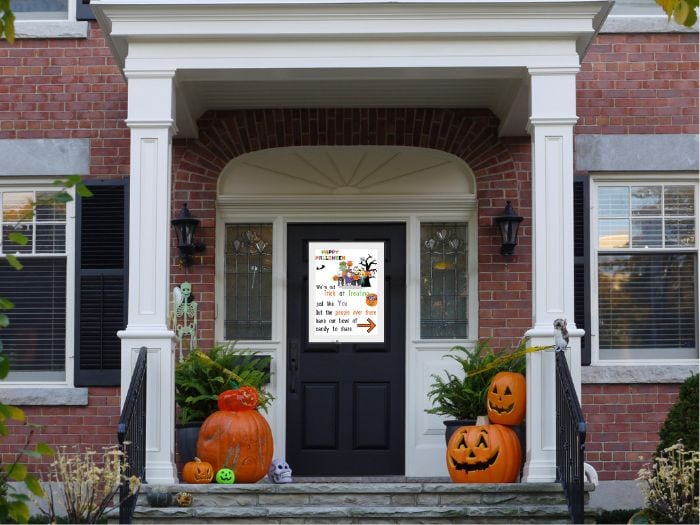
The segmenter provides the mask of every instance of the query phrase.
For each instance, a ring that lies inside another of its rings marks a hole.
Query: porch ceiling
[[[576,68],[588,44],[613,3],[607,0],[496,0],[491,2],[410,0],[92,0],[93,9],[117,60],[126,75],[175,72],[177,135],[189,138],[197,134],[196,120],[207,110],[280,107],[458,107],[491,109],[501,120],[500,135],[525,135],[529,111],[529,69]]]

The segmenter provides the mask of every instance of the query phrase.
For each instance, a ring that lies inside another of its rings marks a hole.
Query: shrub
[[[677,400],[669,412],[659,434],[660,442],[657,450],[657,454],[680,441],[684,444],[686,449],[698,451],[698,442],[699,424],[698,420],[699,404],[699,377],[697,373],[687,378],[681,386]]]

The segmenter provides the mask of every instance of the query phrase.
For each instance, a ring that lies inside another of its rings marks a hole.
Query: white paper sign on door
[[[384,313],[385,309],[384,282],[384,242],[309,242],[309,343],[325,342],[384,343]]]

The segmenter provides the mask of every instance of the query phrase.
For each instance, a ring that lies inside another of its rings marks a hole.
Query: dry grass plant
[[[642,494],[646,502],[646,512],[652,523],[698,523],[698,477],[700,462],[700,455],[698,451],[686,450],[680,441],[664,450],[654,458],[650,468],[644,468],[639,471],[638,479]]]
[[[119,494],[120,485],[127,479],[124,473],[126,466],[122,461],[123,452],[115,446],[104,448],[102,455],[91,449],[81,451],[76,448],[69,450],[65,447],[59,449],[49,469],[49,482],[46,487],[47,497],[47,504],[45,509],[39,501],[40,510],[52,523],[56,522],[61,509],[57,499],[61,498],[68,523],[97,523],[107,513],[120,505]],[[128,478],[129,488],[129,498],[136,494],[141,484],[139,477],[133,476]],[[62,487],[62,497],[54,494],[53,483]]]

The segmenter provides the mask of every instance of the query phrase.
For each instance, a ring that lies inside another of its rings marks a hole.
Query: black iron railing
[[[561,482],[567,499],[570,516],[573,523],[582,524],[584,517],[584,459],[586,432],[586,425],[565,355],[564,351],[556,351],[556,450],[557,480]]]
[[[141,483],[145,483],[146,445],[146,390],[147,368],[147,347],[141,347],[132,376],[118,425],[118,438],[120,450],[124,453],[121,460],[126,462],[125,473],[126,477],[120,488],[119,522],[123,524],[131,523],[138,495],[137,493],[129,498],[129,478],[134,475],[141,479]]]

